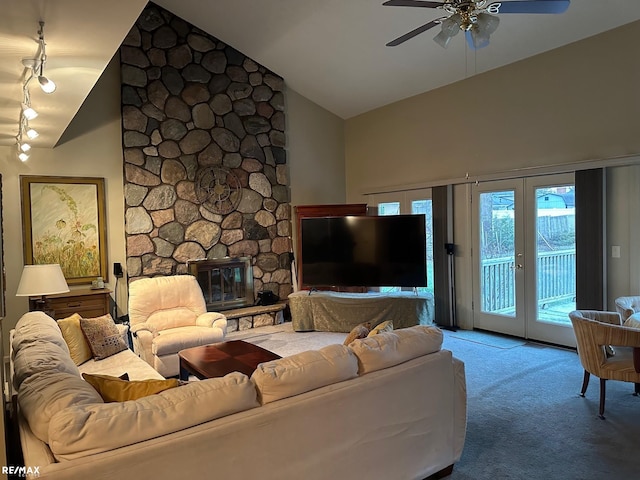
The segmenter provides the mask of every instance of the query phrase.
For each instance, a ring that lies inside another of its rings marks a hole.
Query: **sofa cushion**
[[[373,336],[382,333],[393,331],[393,323],[390,319],[386,321],[382,322],[373,328],[371,330],[367,336]]]
[[[90,384],[100,395],[105,402],[121,402],[131,400],[136,400],[143,397],[159,393],[168,389],[177,387],[179,383],[177,379],[160,380],[152,379],[133,381],[129,381],[128,374],[126,379],[119,377],[104,375],[95,375],[83,373],[82,378]]]
[[[82,331],[87,340],[94,358],[98,360],[106,358],[128,348],[114,322],[110,314],[107,314],[100,317],[86,319],[82,317],[80,324]]]
[[[151,366],[139,357],[131,350],[127,349],[105,359],[99,360],[89,360],[78,367],[80,373],[101,374],[118,377],[125,372],[129,375],[130,380],[159,379],[161,380],[165,378]]]
[[[15,389],[19,390],[23,381],[36,374],[43,372],[53,372],[67,373],[75,376],[79,378],[80,374],[78,368],[69,355],[67,347],[62,348],[58,343],[54,343],[47,341],[39,341],[41,342],[27,343],[23,342],[21,347],[13,352],[13,384]]]
[[[384,333],[352,342],[349,347],[358,358],[359,370],[360,375],[396,365],[420,356],[435,352],[441,349],[443,338],[442,330],[434,326],[415,326],[407,328]]]
[[[55,457],[59,460],[70,460],[133,444],[188,428],[214,419],[259,406],[254,385],[246,375],[235,372],[223,377],[194,382],[133,401],[109,403],[98,405],[73,406],[59,412],[52,418],[49,428],[49,445]]]
[[[318,350],[307,351],[280,359],[259,364],[251,378],[256,385],[261,403],[264,404],[303,393],[318,388],[352,378],[357,376],[358,365],[357,360],[353,354],[345,345],[328,345]]]
[[[71,406],[93,404],[102,404],[103,400],[93,387],[76,375],[65,372],[57,372],[40,372],[29,377],[23,381],[18,394],[18,403],[21,411],[27,421],[32,432],[43,442],[48,443],[49,422],[56,413]]]
[[[224,332],[218,328],[199,326],[185,326],[159,331],[157,336],[153,339],[152,352],[154,355],[161,356],[171,354],[175,354],[181,350],[193,347],[219,342],[224,339]]]
[[[92,358],[92,352],[80,326],[80,321],[82,317],[79,314],[75,313],[67,318],[58,320],[57,322],[70,353],[71,358],[76,365],[80,365]]]
[[[50,342],[60,346],[65,352],[69,353],[67,345],[55,320],[41,311],[33,311],[23,315],[16,324],[12,346],[15,353],[24,345],[44,341]]]

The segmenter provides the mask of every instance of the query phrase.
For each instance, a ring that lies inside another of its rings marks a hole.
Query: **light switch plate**
[[[620,246],[612,246],[612,258],[620,258],[621,253],[620,252]]]

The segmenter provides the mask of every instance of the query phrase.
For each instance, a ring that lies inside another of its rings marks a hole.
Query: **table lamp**
[[[46,296],[47,295],[69,292],[69,288],[59,264],[41,264],[37,265],[25,265],[22,274],[17,291],[16,296],[42,296],[36,303],[36,310],[45,310]]]

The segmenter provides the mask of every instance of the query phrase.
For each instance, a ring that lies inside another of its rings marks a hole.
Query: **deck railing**
[[[576,266],[574,249],[560,251],[539,253],[537,261],[538,285],[538,302],[541,307],[551,302],[569,299],[575,296],[575,271]],[[515,308],[515,264],[513,256],[483,260],[481,267],[482,295],[483,302],[482,309],[486,311],[498,311]]]

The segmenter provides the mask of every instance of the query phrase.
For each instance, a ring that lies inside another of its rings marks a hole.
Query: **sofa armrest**
[[[199,326],[212,327],[216,327],[222,329],[226,333],[227,320],[225,315],[221,313],[217,312],[207,312],[200,315],[196,318],[196,325]]]
[[[152,325],[146,322],[143,323],[140,323],[135,325],[131,325],[130,328],[131,334],[135,336],[139,336],[143,332],[149,332],[153,337],[157,337],[158,333],[157,329]]]

